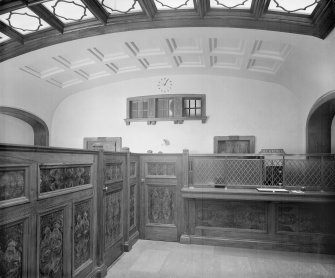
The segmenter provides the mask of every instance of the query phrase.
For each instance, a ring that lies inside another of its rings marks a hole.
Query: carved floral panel
[[[196,203],[196,225],[199,226],[218,227],[225,228],[250,229],[261,230],[266,230],[266,205],[261,203],[239,202],[226,202],[208,201],[204,202],[198,201]]]
[[[136,177],[136,162],[130,162],[130,177]]]
[[[90,201],[86,201],[75,205],[74,220],[74,228],[73,232],[74,240],[74,269],[76,269],[88,260],[89,260],[91,256],[90,243],[91,236],[90,231],[91,216]]]
[[[159,163],[149,162],[151,163],[147,163],[147,173],[148,175],[157,176],[176,176],[175,163],[165,163],[157,162]]]
[[[108,164],[106,165],[104,170],[105,172],[105,182],[110,182],[122,180],[123,176],[122,175],[122,163],[114,163],[112,164]]]
[[[23,223],[19,223],[14,225],[8,226],[10,225],[5,225],[0,227],[0,278],[18,278],[23,277],[22,273],[23,249]]]
[[[325,204],[319,205],[301,206],[289,205],[285,205],[283,204],[278,206],[278,220],[277,229],[279,232],[314,233],[335,234],[335,220],[333,216],[334,206]]]
[[[136,211],[136,200],[135,202],[136,194],[136,185],[131,185],[130,188],[130,194],[129,211],[129,227],[133,227],[135,225]]]
[[[148,215],[149,223],[170,224],[174,224],[174,218],[175,196],[175,189],[171,187],[165,187],[150,186],[148,189]]]
[[[63,189],[70,188],[90,183],[90,166],[82,166],[78,167],[71,167],[49,168],[44,168],[44,167],[40,169],[40,176],[41,180],[40,191],[42,193]]]
[[[9,171],[5,171],[1,170],[0,173],[0,201],[5,200],[7,200],[24,196],[25,176],[25,171],[23,170]]]
[[[107,247],[113,244],[121,237],[122,233],[122,212],[121,208],[122,198],[121,191],[116,191],[118,192],[114,192],[107,194],[106,193],[105,210],[105,247]]]
[[[63,210],[56,211],[40,217],[40,235],[39,258],[39,268],[40,278],[59,278],[63,277]]]

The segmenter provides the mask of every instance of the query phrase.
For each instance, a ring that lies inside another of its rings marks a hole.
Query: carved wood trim
[[[26,111],[19,109],[10,107],[0,106],[0,114],[3,114],[11,116],[19,119],[22,120],[27,123],[33,128],[34,134],[34,145],[47,146],[49,145],[49,132],[48,128],[46,124],[43,120],[36,116]]]

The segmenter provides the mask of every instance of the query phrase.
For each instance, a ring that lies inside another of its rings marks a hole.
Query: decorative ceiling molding
[[[335,2],[331,0],[321,0],[314,6],[311,14],[301,14],[294,10],[304,10],[309,4],[300,6],[289,12],[285,4],[281,4],[287,11],[269,11],[269,6],[272,0],[235,0],[178,0],[173,3],[180,3],[175,7],[165,9],[159,2],[168,7],[170,2],[163,0],[136,0],[136,13],[128,8],[121,13],[110,13],[105,6],[110,6],[115,2],[122,8],[125,4],[132,6],[134,0],[58,0],[49,1],[45,0],[14,0],[12,1],[4,1],[0,5],[0,14],[13,13],[22,8],[29,9],[41,20],[48,24],[48,28],[27,34],[21,34],[6,21],[0,22],[0,32],[11,39],[5,40],[0,40],[0,62],[13,57],[41,48],[63,42],[110,33],[126,31],[159,28],[194,27],[226,27],[256,29],[294,33],[313,36],[324,39],[335,26]],[[174,42],[169,38],[171,50],[178,56],[182,54],[182,45],[178,40]],[[220,46],[221,41],[213,42],[212,48],[217,43],[216,51],[225,52],[226,45]],[[64,14],[67,10],[65,6],[75,7],[76,12],[71,13],[71,18]],[[140,55],[132,44],[128,42],[135,54]],[[107,59],[93,51],[101,59]],[[275,0],[280,4],[285,0]],[[198,47],[195,43],[195,53]]]
[[[183,37],[178,36],[174,37],[167,35],[153,38],[149,40],[144,38],[118,40],[112,44],[100,44],[75,51],[64,52],[60,54],[50,53],[50,57],[44,57],[29,64],[21,66],[21,70],[31,75],[44,80],[62,89],[103,77],[116,77],[130,73],[169,69],[192,70],[205,68],[221,72],[225,70],[245,72],[257,72],[267,75],[275,75],[288,58],[293,48],[290,44],[280,41],[273,41],[246,39],[242,39],[235,36],[231,37],[216,37],[212,36],[204,37],[193,36]]]

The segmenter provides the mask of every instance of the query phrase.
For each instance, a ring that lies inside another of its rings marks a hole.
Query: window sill
[[[128,118],[123,120],[126,122],[126,125],[130,125],[131,122],[147,122],[148,125],[155,125],[157,121],[173,121],[175,125],[176,124],[183,124],[184,121],[195,120],[199,120],[203,122],[201,123],[206,123],[207,119],[207,116],[202,116],[198,117],[174,117],[156,118]]]

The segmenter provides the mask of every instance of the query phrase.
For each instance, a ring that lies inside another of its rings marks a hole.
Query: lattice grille
[[[259,184],[261,180],[261,160],[248,160],[236,159],[232,160],[224,159],[193,159],[193,178],[194,184],[231,184],[250,185]]]
[[[335,160],[326,160],[328,161],[324,161],[323,173],[324,175],[324,189],[335,189]]]
[[[321,186],[321,165],[320,160],[299,160],[291,159],[285,161],[285,165],[284,169],[285,173],[285,186]]]

